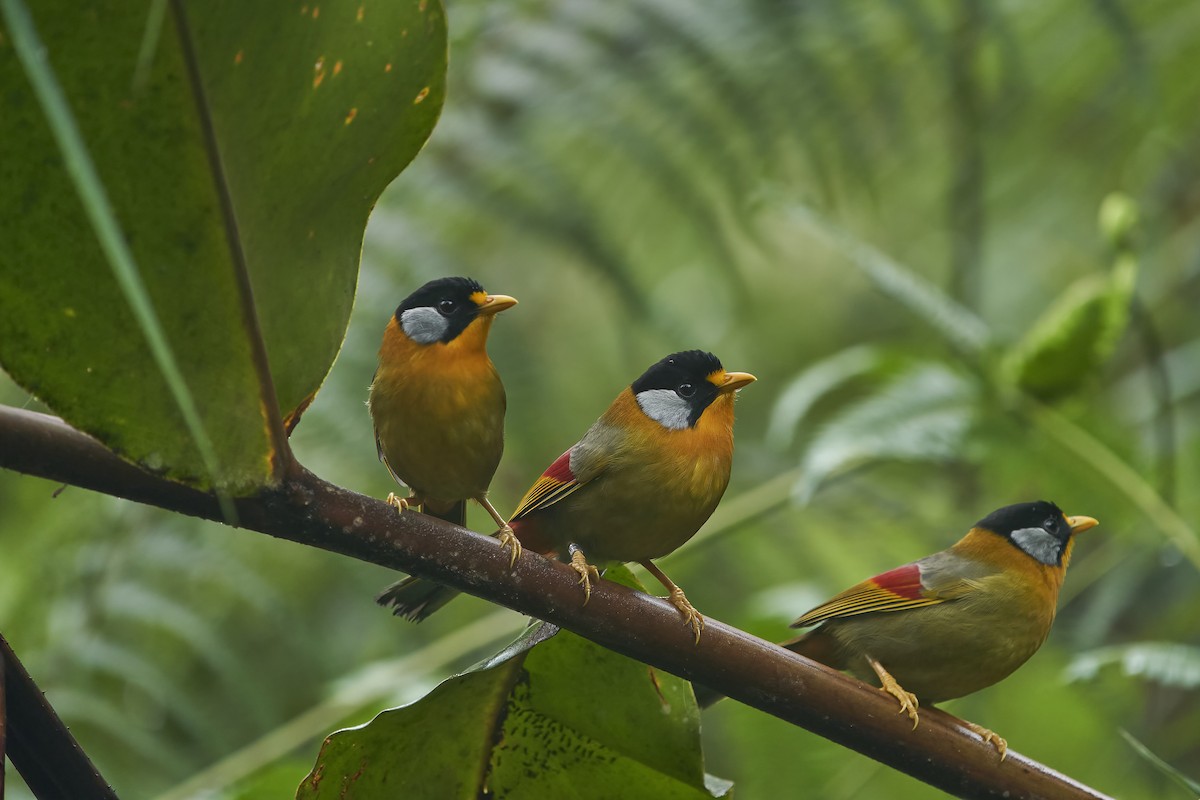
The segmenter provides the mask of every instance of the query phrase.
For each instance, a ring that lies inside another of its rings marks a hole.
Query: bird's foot
[[[413,496],[403,498],[397,495],[393,492],[390,492],[385,501],[389,505],[396,509],[397,513],[402,513],[409,508],[420,505],[419,500]]]
[[[570,565],[580,576],[579,582],[584,588],[585,597],[583,605],[586,606],[590,599],[591,583],[592,578],[599,582],[599,572],[597,568],[587,562],[582,550],[572,545]]]
[[[680,613],[683,617],[685,625],[689,625],[693,631],[695,643],[699,643],[704,626],[704,618],[692,605],[687,599],[683,591],[676,585],[671,591],[667,599]]]
[[[500,547],[511,549],[510,562],[510,570],[515,564],[522,552],[522,547],[520,542],[509,525],[505,524],[500,530],[498,536]]]
[[[989,743],[993,745],[999,753],[1001,763],[1005,760],[1007,752],[1007,741],[992,731],[977,724],[964,720],[963,723],[967,728],[981,737],[985,743]]]
[[[684,618],[684,622],[691,627],[694,634],[696,644],[698,644],[704,625],[704,618],[689,602],[681,589],[662,571],[650,559],[638,562],[649,572],[669,591],[668,601],[679,611]]]
[[[918,710],[919,702],[915,694],[906,691],[900,685],[877,660],[868,657],[868,662],[880,679],[882,691],[889,693],[899,701],[900,707],[899,713],[908,713],[909,717],[913,722],[913,730],[917,728],[919,720]]]

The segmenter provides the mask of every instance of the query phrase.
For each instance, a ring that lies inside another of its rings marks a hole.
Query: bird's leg
[[[919,703],[917,697],[913,694],[904,690],[899,684],[886,670],[881,663],[870,656],[866,656],[867,661],[880,679],[882,690],[894,696],[900,703],[900,713],[907,712],[913,723],[913,729],[915,730],[919,722],[918,711]]]
[[[668,589],[669,593],[668,600],[683,616],[685,624],[691,626],[695,639],[695,644],[699,643],[704,624],[704,618],[690,603],[681,589],[669,579],[663,571],[648,559],[638,562]]]
[[[996,748],[1000,755],[1001,762],[1005,761],[1007,750],[1007,741],[990,730],[972,722],[962,720],[963,725],[973,732],[979,735],[985,743],[990,743]]]
[[[506,520],[499,514],[484,494],[476,499],[492,517],[499,527],[498,536],[500,546],[511,549],[510,562],[510,569],[521,555],[522,549],[521,544]]]
[[[590,598],[591,584],[591,578],[600,579],[598,569],[587,562],[583,552],[576,544],[570,543],[567,548],[570,555],[570,566],[581,575],[579,583],[583,585],[585,596],[583,605],[586,605]]]
[[[423,500],[417,495],[412,493],[406,498],[402,498],[390,491],[385,501],[389,505],[396,509],[397,513],[401,513],[409,508],[423,506]]]

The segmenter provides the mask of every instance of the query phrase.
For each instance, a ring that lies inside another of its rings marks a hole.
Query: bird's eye
[[[689,383],[683,383],[677,387],[676,391],[679,396],[683,398],[689,398],[695,395],[696,391],[696,387]]]
[[[438,304],[437,308],[440,313],[446,316],[453,314],[458,309],[458,304],[455,300],[449,299],[443,299]]]
[[[1052,534],[1056,533],[1059,527],[1059,522],[1057,517],[1048,517],[1042,524],[1043,529]]]

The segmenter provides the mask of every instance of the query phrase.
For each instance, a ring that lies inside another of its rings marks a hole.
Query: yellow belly
[[[879,661],[898,683],[924,703],[934,703],[967,695],[1002,680],[1029,659],[1044,642],[1053,621],[1053,605],[1036,608],[989,591],[938,605],[903,611],[884,612],[832,620],[823,627],[840,643],[847,668],[860,678],[878,686],[878,680],[862,655],[867,654]]]
[[[381,453],[391,471],[421,497],[438,505],[484,495],[503,452],[504,389],[489,361],[483,371],[409,372],[380,369],[370,393],[370,408]]]

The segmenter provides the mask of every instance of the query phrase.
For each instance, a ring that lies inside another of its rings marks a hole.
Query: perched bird
[[[504,519],[487,499],[487,491],[502,454],[506,395],[500,378],[485,349],[494,315],[518,303],[510,296],[487,294],[478,282],[468,278],[452,277],[433,280],[416,290],[399,305],[384,331],[377,370],[370,387],[368,405],[373,422],[378,455],[395,479],[411,488],[407,499],[389,493],[388,502],[399,510],[418,505],[424,512],[463,526],[466,500],[473,499],[487,510],[500,528],[500,544],[511,547],[514,562],[520,549]]]
[[[680,589],[650,560],[672,552],[693,536],[713,512],[728,484],[732,460],[735,391],[756,380],[751,374],[726,371],[716,357],[700,350],[672,354],[652,366],[624,390],[576,444],[561,455],[530,488],[509,522],[521,545],[541,554],[566,557],[580,576],[586,604],[593,578],[599,578],[596,562],[639,562],[668,589],[670,600],[699,639],[704,621]],[[378,599],[381,604],[393,606],[396,614],[420,621],[456,594],[446,587],[409,578],[388,589]]]
[[[1028,660],[1046,640],[1055,616],[1058,597],[1074,544],[1074,536],[1099,524],[1088,516],[1066,517],[1054,503],[1039,501],[1006,506],[986,516],[952,547],[861,582],[801,616],[791,627],[820,626],[782,646],[833,668],[847,670],[894,696],[917,727],[919,698],[931,704],[967,695],[1002,680]],[[1004,739],[972,722],[966,725],[995,746],[1003,759],[1008,747]]]

